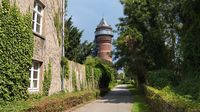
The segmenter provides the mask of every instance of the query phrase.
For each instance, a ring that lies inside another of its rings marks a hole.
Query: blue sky
[[[115,25],[120,22],[119,21],[118,18],[121,17],[123,17],[123,8],[119,1],[120,0],[68,0],[68,11],[67,15],[68,17],[72,16],[72,20],[75,26],[84,31],[82,39],[82,41],[87,40],[91,43],[94,39],[94,32],[96,27],[99,23],[103,16],[105,18],[108,23],[112,26],[114,30],[116,29]],[[117,34],[115,34],[114,37],[115,39],[117,36]]]

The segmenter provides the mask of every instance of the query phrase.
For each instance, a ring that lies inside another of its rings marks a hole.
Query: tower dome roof
[[[102,18],[98,26],[96,27],[110,27],[110,26],[104,18]]]
[[[102,18],[100,22],[97,26],[95,33],[95,36],[106,35],[110,35],[108,36],[113,37],[112,27],[108,24],[104,18]]]

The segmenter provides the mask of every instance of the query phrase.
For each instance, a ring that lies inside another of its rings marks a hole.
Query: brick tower
[[[111,55],[112,47],[112,43],[111,45],[113,34],[112,27],[109,25],[108,24],[105,20],[103,17],[96,29],[95,33],[95,37],[96,51],[97,54],[96,55],[102,59],[112,62],[112,53]]]

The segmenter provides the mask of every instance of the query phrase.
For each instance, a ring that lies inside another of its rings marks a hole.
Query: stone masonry
[[[44,77],[44,69],[47,68],[49,63],[51,63],[52,69],[52,80],[49,92],[49,94],[52,94],[61,90],[61,85],[60,70],[61,50],[61,46],[59,45],[56,28],[54,25],[54,18],[55,12],[57,12],[61,11],[62,4],[61,2],[63,1],[59,0],[10,0],[12,4],[13,3],[16,3],[22,13],[33,13],[34,1],[40,2],[40,3],[44,5],[44,8],[42,14],[42,33],[40,34],[35,33],[37,32],[33,32],[34,36],[34,49],[33,53],[34,53],[33,57],[33,61],[37,61],[41,63],[40,72],[39,88],[39,92],[43,91],[42,90],[42,84]]]
[[[40,2],[44,7],[42,14],[42,32],[43,33],[39,34],[33,31],[34,37],[34,43],[33,60],[38,62],[42,65],[40,66],[39,79],[39,91],[36,92],[42,92],[42,86],[44,79],[44,72],[48,67],[49,63],[51,64],[52,78],[49,93],[49,95],[61,91],[61,63],[60,65],[61,59],[61,45],[59,45],[59,40],[57,36],[57,33],[56,28],[54,24],[54,20],[55,12],[58,12],[62,10],[60,9],[62,6],[61,0],[10,0],[12,4],[16,3],[22,13],[29,13],[33,14],[34,1]],[[77,90],[85,89],[89,87],[88,86],[86,79],[86,74],[85,65],[81,65],[81,64],[70,61],[68,61],[69,67],[69,78],[65,78],[64,83],[64,90],[70,92],[74,91],[72,78],[72,74],[75,73],[76,77],[76,84]],[[92,82],[94,82],[94,74],[92,73],[93,74],[92,79],[93,77]],[[95,87],[94,83],[90,84],[93,85],[90,87]],[[109,48],[110,50],[110,45]]]

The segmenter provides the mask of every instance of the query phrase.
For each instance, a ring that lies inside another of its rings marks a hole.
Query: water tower
[[[112,40],[113,34],[112,27],[108,24],[104,18],[102,18],[102,19],[97,27],[95,33],[95,38],[96,50],[97,56],[101,58],[102,59],[112,62],[112,53],[111,55],[112,47]]]

